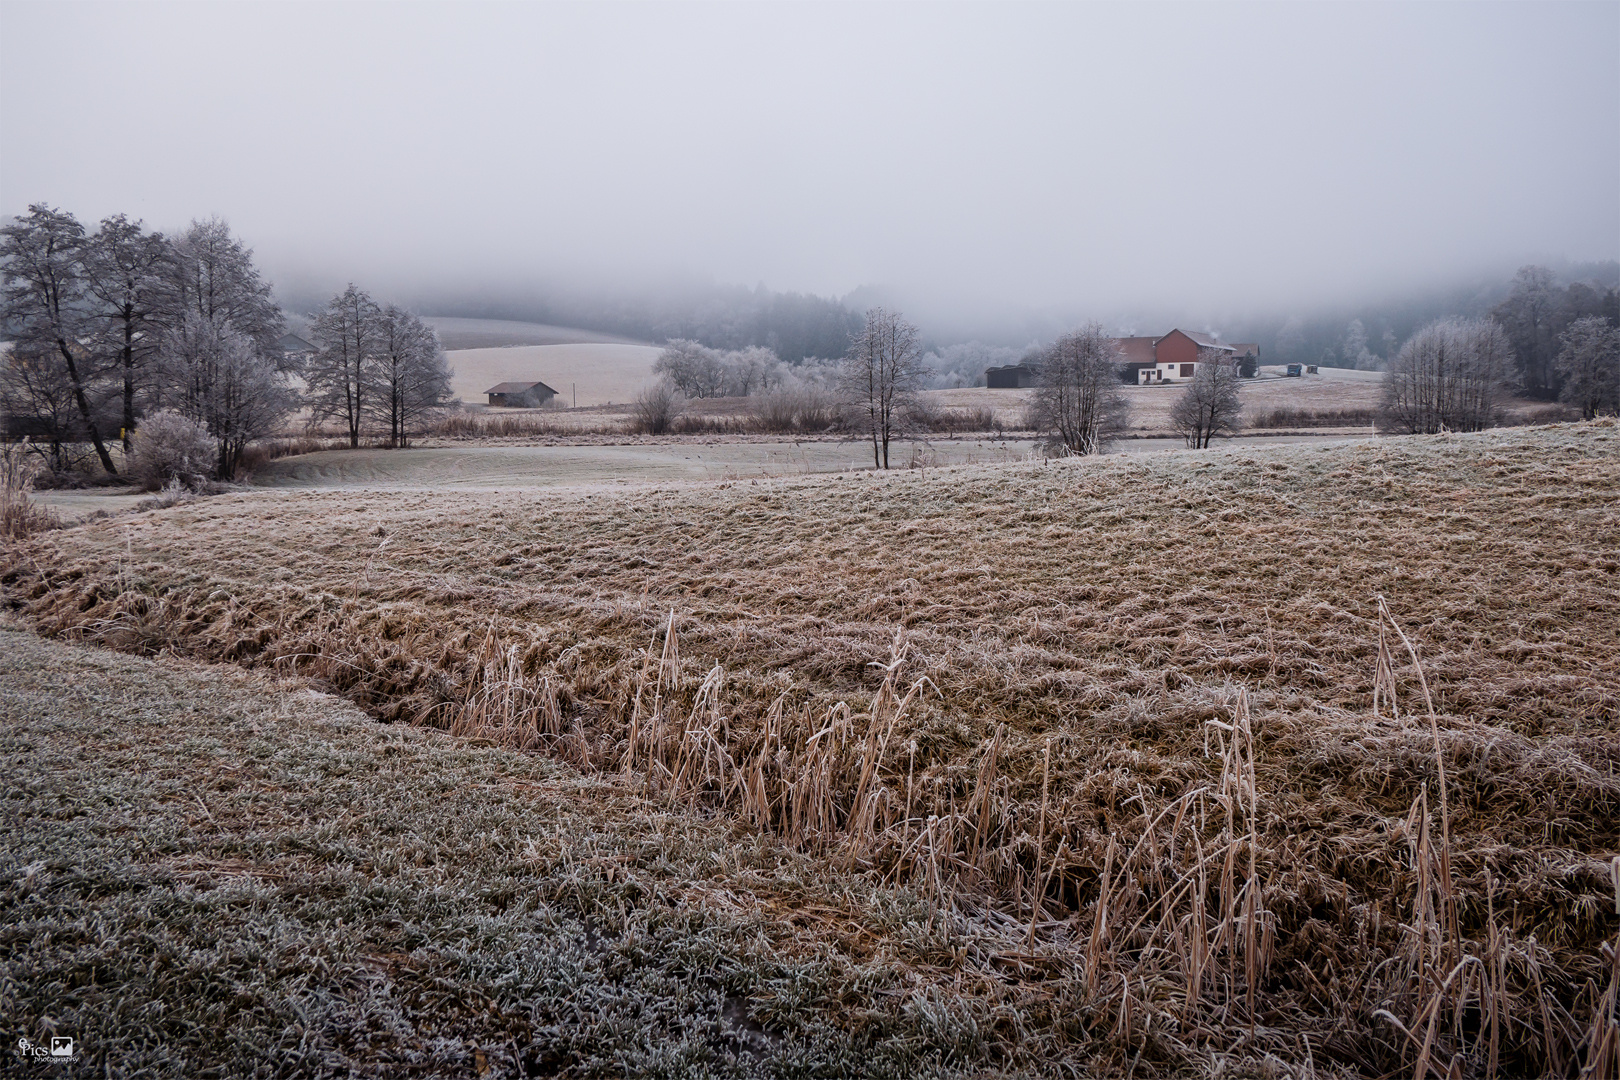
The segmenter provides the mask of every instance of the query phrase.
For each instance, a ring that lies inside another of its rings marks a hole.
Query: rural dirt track
[[[382,718],[448,725],[503,688],[555,701],[544,723],[515,734],[592,770],[641,774],[651,790],[743,816],[830,858],[921,889],[944,906],[1029,927],[994,965],[1018,981],[1070,970],[1083,986],[1081,1042],[1102,1060],[1175,1068],[1238,1048],[1297,1060],[1305,1036],[1318,1066],[1371,1075],[1429,1060],[1462,1073],[1567,1071],[1613,1039],[1614,884],[1607,860],[1620,852],[1620,425],[1612,421],[1456,436],[867,475],[553,493],[239,494],[47,535],[7,557],[6,600],[41,632],[309,673]],[[665,742],[645,741],[646,703],[665,695],[691,716]],[[825,814],[809,825],[795,799],[817,762],[827,767]],[[1417,673],[1392,635],[1412,637],[1435,711],[1432,730]],[[847,757],[827,757],[815,731],[848,733]],[[1422,1051],[1381,1015],[1438,1033]],[[1225,882],[1206,883],[1206,850],[1225,853]],[[1471,997],[1445,971],[1490,971]],[[1481,1019],[1484,993],[1510,1026]],[[1387,701],[1372,713],[1375,677]]]

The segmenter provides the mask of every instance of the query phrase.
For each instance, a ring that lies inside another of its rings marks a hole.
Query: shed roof
[[[1202,347],[1219,349],[1225,351],[1233,351],[1233,346],[1222,343],[1215,339],[1212,335],[1202,332],[1181,330],[1179,331]]]
[[[1117,339],[1121,351],[1127,363],[1150,364],[1155,362],[1154,346],[1159,339],[1151,336],[1132,336]]]
[[[554,395],[558,392],[539,380],[523,382],[503,382],[485,391],[486,394],[522,394],[538,388]]]
[[[304,339],[294,334],[289,333],[282,336],[275,344],[276,348],[286,353],[299,353],[308,352],[312,353],[316,351],[316,347]]]

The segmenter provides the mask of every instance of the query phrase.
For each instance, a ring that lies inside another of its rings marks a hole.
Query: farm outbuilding
[[[557,391],[541,381],[503,382],[487,390],[488,404],[493,407],[510,407],[529,408],[542,406],[555,398]]]
[[[313,356],[317,351],[316,347],[306,340],[292,333],[287,333],[275,342],[275,348],[285,355],[291,357],[301,357]]]
[[[1000,388],[1005,389],[1034,387],[1036,383],[1038,372],[1034,366],[1024,363],[988,368],[985,373],[987,388]]]
[[[1123,381],[1139,385],[1188,381],[1193,378],[1198,363],[1212,355],[1218,355],[1222,361],[1237,365],[1247,356],[1253,356],[1258,362],[1259,348],[1256,344],[1228,344],[1220,342],[1208,334],[1174,329],[1160,337],[1129,337],[1118,339],[1124,359]]]

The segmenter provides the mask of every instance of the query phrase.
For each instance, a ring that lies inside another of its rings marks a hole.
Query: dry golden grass
[[[6,598],[43,633],[302,672],[387,720],[425,723],[548,750],[654,799],[730,813],[842,868],[923,891],[954,944],[937,961],[964,995],[991,984],[1020,987],[1021,1016],[1096,1064],[1145,1072],[1212,1066],[1212,1055],[1300,1072],[1599,1075],[1614,1062],[1620,825],[1620,425],[1612,421],[1476,435],[768,481],[546,493],[242,494],[49,534],[7,552]],[[1041,1005],[1079,985],[1081,1003],[1052,1013]]]
[[[37,504],[32,497],[35,462],[30,457],[27,439],[17,442],[0,443],[0,538],[20,540],[40,531],[61,527],[62,521],[53,509]]]

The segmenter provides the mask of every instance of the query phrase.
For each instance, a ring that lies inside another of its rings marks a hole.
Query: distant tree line
[[[664,377],[687,398],[745,397],[767,392],[781,386],[787,373],[783,362],[771,348],[756,346],[735,350],[716,350],[693,340],[675,339],[668,342],[654,366],[654,374]]]
[[[1583,419],[1620,414],[1620,326],[1604,315],[1586,315],[1570,321],[1552,342],[1536,344],[1545,351],[1538,354],[1523,337],[1516,346],[1511,320],[1503,320],[1500,308],[1492,319],[1440,319],[1416,332],[1399,351],[1386,372],[1380,411],[1380,427],[1396,433],[1429,433],[1482,430],[1501,422],[1501,400],[1510,389],[1527,393],[1534,378],[1537,398],[1556,392],[1558,398],[1578,410]],[[1517,328],[1528,333],[1524,321]]]
[[[1620,293],[1614,287],[1600,288],[1580,281],[1560,286],[1549,269],[1532,265],[1519,269],[1507,298],[1492,309],[1489,316],[1504,329],[1513,351],[1513,376],[1524,395],[1541,400],[1558,400],[1564,389],[1567,375],[1557,360],[1564,347],[1564,336],[1580,319],[1603,318],[1610,326],[1620,326]]]
[[[492,302],[446,298],[434,303],[437,314],[528,320],[589,329],[655,342],[688,340],[725,353],[755,347],[771,349],[783,362],[796,365],[810,359],[832,360],[842,357],[863,323],[862,316],[838,300],[799,293],[772,292],[762,285],[755,288],[684,289],[661,295],[623,296],[611,299],[556,292],[542,300],[514,299]]]
[[[232,479],[248,442],[271,434],[307,404],[315,421],[341,416],[354,444],[368,425],[387,431],[390,445],[404,445],[412,426],[447,397],[448,373],[436,337],[415,316],[394,307],[380,308],[352,286],[315,319],[316,350],[285,349],[286,320],[243,243],[218,218],[193,222],[180,234],[167,237],[121,215],[109,216],[90,232],[70,213],[36,204],[0,229],[0,323],[9,342],[0,367],[0,405],[9,437],[30,436],[56,472],[68,469],[77,448],[88,444],[105,473],[119,475],[112,447],[120,440],[127,455],[143,417],[165,411],[178,414],[205,431],[214,448],[211,476]]]
[[[1289,318],[1237,326],[1228,337],[1259,342],[1266,361],[1380,370],[1386,369],[1406,342],[1424,328],[1444,319],[1492,319],[1505,329],[1514,352],[1508,375],[1512,387],[1532,398],[1551,401],[1559,398],[1563,382],[1555,363],[1565,331],[1579,319],[1598,316],[1620,326],[1620,266],[1610,262],[1567,267],[1562,282],[1552,270],[1538,266],[1523,267],[1511,282],[1485,283],[1449,292],[1414,297],[1404,302],[1372,305],[1352,313]]]

